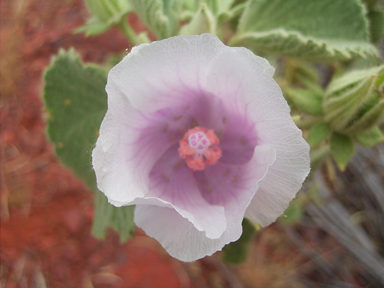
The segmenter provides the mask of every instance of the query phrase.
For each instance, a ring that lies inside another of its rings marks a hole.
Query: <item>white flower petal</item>
[[[269,145],[276,150],[276,161],[272,166],[250,206],[245,215],[252,220],[264,226],[271,223],[284,212],[290,202],[295,196],[309,172],[309,146],[302,137],[302,133],[292,121],[289,108],[283,96],[280,88],[272,77],[273,69],[264,59],[253,54],[245,48],[231,48],[214,58],[208,77],[208,90],[223,99],[226,109],[232,109],[233,113],[244,114],[254,123],[254,131],[257,145]]]
[[[137,47],[110,71],[107,84],[108,100],[108,111],[101,128],[100,135],[93,153],[93,163],[96,173],[99,189],[105,193],[111,203],[117,206],[136,204],[135,223],[149,235],[157,239],[171,255],[181,260],[192,261],[211,254],[240,237],[243,215],[262,225],[268,225],[283,213],[289,202],[296,194],[309,171],[309,147],[291,118],[289,108],[280,89],[272,77],[274,70],[265,59],[255,56],[250,50],[224,46],[215,35],[204,34],[200,36],[179,36]],[[189,172],[174,146],[186,130],[197,125],[215,130],[221,141],[222,158],[215,166],[207,166],[203,172]]]
[[[247,218],[263,226],[267,226],[276,220],[287,208],[291,200],[295,197],[297,192],[301,187],[310,170],[309,150],[309,146],[302,137],[301,131],[294,125],[293,121],[283,120],[278,121],[262,122],[257,125],[256,129],[260,131],[259,136],[264,141],[268,143],[276,150],[276,160],[269,170],[265,178],[261,183],[261,187],[253,199],[245,214]]]
[[[149,192],[145,195],[148,197],[157,198],[171,204],[174,209],[181,215],[189,220],[194,225],[197,230],[205,232],[205,237],[213,239],[220,237],[226,229],[226,220],[223,207],[209,203],[203,198],[194,178],[190,170],[178,154],[177,147],[173,147],[166,152],[161,159],[157,161],[150,174],[150,181]]]
[[[271,119],[280,118],[290,119],[290,110],[283,96],[280,88],[272,77],[274,69],[265,59],[255,55],[247,49],[243,48],[228,48],[213,59],[207,77],[207,90],[222,99],[226,109],[237,115],[243,115],[249,120],[254,123]]]
[[[206,80],[206,74],[213,57],[227,48],[215,35],[209,34],[204,34],[200,36],[173,37],[160,41],[151,43],[150,45],[143,47],[134,55],[129,55],[125,58],[110,71],[108,78],[107,92],[111,86],[115,87],[128,98],[133,107],[145,113],[156,111],[160,109],[184,104],[185,99],[190,99],[204,93],[203,87]]]
[[[108,106],[108,110],[106,115],[102,122],[100,130],[100,135],[97,141],[96,146],[92,153],[93,165],[97,178],[98,187],[116,207],[130,204],[136,197],[142,197],[148,192],[149,180],[149,174],[152,168],[160,157],[173,145],[177,144],[177,139],[174,135],[177,131],[178,127],[172,127],[172,125],[168,125],[175,114],[170,111],[164,116],[161,112],[147,117],[131,106],[127,98],[119,92],[110,87],[109,91]],[[180,119],[179,124],[184,125],[183,119]]]
[[[211,174],[220,173],[217,177],[211,178],[213,184],[218,184],[217,188],[219,193],[208,195],[209,190],[205,189],[201,189],[204,197],[208,202],[223,205],[227,222],[226,229],[219,239],[209,239],[204,232],[197,230],[193,224],[173,209],[151,205],[138,205],[135,210],[135,224],[140,227],[150,236],[159,241],[169,254],[178,259],[184,261],[194,261],[222,249],[227,244],[236,240],[241,236],[242,230],[241,223],[244,217],[244,212],[258,188],[258,184],[263,178],[272,164],[275,160],[275,153],[274,149],[267,146],[260,146],[255,148],[255,153],[253,158],[245,165],[225,165],[218,170],[207,171],[207,176],[214,176]],[[232,169],[232,172],[226,172],[227,168]],[[236,170],[243,173],[238,175]],[[237,177],[233,182],[233,176]]]

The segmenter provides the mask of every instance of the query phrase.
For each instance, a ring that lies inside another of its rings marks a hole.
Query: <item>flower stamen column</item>
[[[219,143],[219,138],[215,135],[214,131],[199,127],[196,127],[187,131],[184,136],[179,142],[180,147],[179,147],[178,151],[181,158],[186,159],[187,166],[194,171],[202,171],[207,165],[214,165],[221,158],[222,154],[221,149],[217,146]]]

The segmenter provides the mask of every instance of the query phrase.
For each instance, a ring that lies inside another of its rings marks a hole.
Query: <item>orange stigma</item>
[[[202,171],[207,165],[213,165],[221,158],[222,154],[221,149],[217,146],[220,142],[218,137],[215,135],[214,131],[199,127],[195,127],[195,128],[188,130],[183,137],[179,142],[179,147],[178,152],[181,158],[186,159],[186,163],[191,170],[196,171]]]

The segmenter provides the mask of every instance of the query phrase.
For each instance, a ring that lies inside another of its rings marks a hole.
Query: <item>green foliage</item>
[[[162,39],[173,36],[175,35],[179,25],[178,21],[181,3],[179,0],[129,0],[132,6],[138,15],[141,19],[146,25],[150,31],[154,33],[157,39]]]
[[[348,73],[338,78],[332,80],[327,88],[323,104],[325,115],[325,121],[328,122],[332,129],[350,135],[361,132],[378,124],[383,119],[384,115],[383,83],[384,77],[384,66],[380,66],[365,70],[360,70]]]
[[[354,155],[355,149],[354,144],[351,138],[345,135],[343,135],[335,132],[331,134],[330,144],[331,152],[338,166],[341,171],[344,171],[349,161],[352,157]]]
[[[272,52],[280,55],[311,60],[346,60],[357,57],[365,57],[378,55],[376,48],[369,43],[368,27],[364,7],[359,0],[270,0],[250,0],[240,20],[237,36],[232,39],[231,44],[235,46],[242,45],[259,51]]]
[[[296,222],[300,220],[304,212],[304,210],[302,204],[298,202],[300,201],[294,200],[289,204],[289,206],[285,211],[282,216],[281,215],[278,219],[279,223],[283,224],[283,225],[296,223]]]
[[[325,124],[323,123],[321,123],[314,126],[313,126],[308,135],[308,137],[307,141],[311,148],[315,147],[318,145],[327,138],[327,136],[331,133],[331,129]]]
[[[123,20],[125,15],[126,15],[131,11],[131,7],[128,0],[85,0],[88,9],[92,15],[87,21],[85,25],[80,27],[76,31],[77,33],[84,32],[87,36],[99,34],[103,32],[112,26],[119,24]]]
[[[220,15],[221,13],[228,12],[230,9],[234,1],[235,0],[203,0],[200,2],[206,2],[211,11],[216,15]]]
[[[234,264],[240,264],[246,260],[247,256],[248,249],[256,233],[255,225],[251,223],[248,219],[244,218],[242,224],[243,232],[241,236],[238,240],[227,245],[223,249],[223,261]]]
[[[329,156],[331,152],[330,149],[329,145],[325,145],[323,146],[319,146],[319,147],[315,149],[311,149],[310,154],[311,170],[314,171],[321,167],[321,166],[324,162]]]
[[[59,55],[53,59],[51,65],[45,72],[44,76],[45,84],[43,97],[44,97],[46,108],[49,112],[47,133],[50,139],[55,145],[55,152],[65,166],[69,167],[78,177],[84,181],[91,190],[96,191],[96,179],[91,164],[91,152],[98,136],[98,129],[107,109],[107,96],[105,90],[107,75],[103,69],[95,65],[89,66],[84,66],[73,49],[67,52],[60,50]]]
[[[319,72],[314,66],[304,62],[300,61],[295,61],[289,60],[291,61],[286,61],[287,63],[286,73],[285,77],[289,77],[290,69],[293,70],[292,77],[293,83],[302,87],[304,87],[310,91],[316,94],[317,98],[322,98],[324,94],[324,90],[319,84],[320,79]],[[291,66],[290,65],[294,67],[288,68]],[[292,63],[293,61],[293,64],[289,64]]]
[[[108,203],[104,195],[97,190],[95,175],[91,165],[91,152],[98,136],[98,130],[107,109],[107,95],[104,89],[107,81],[107,74],[102,68],[95,65],[83,65],[75,51],[72,49],[67,52],[60,49],[59,55],[53,59],[51,65],[45,72],[44,77],[45,83],[43,96],[45,101],[45,107],[49,114],[47,132],[49,138],[54,144],[56,153],[62,163],[73,171],[76,176],[83,180],[90,189],[96,193],[95,217],[93,231],[97,237],[104,237],[107,226],[112,225],[120,234],[122,241],[127,239],[134,227],[132,215],[134,207],[125,207],[117,208]]]
[[[382,142],[384,142],[384,136],[380,130],[377,126],[375,126],[370,129],[362,132],[355,135],[355,139],[360,145],[371,147],[376,145]]]
[[[193,17],[190,23],[189,23],[181,28],[180,33],[182,35],[199,35],[203,33],[211,33],[215,34],[216,32],[216,21],[215,17],[211,11],[207,6],[205,3],[201,4],[198,10]]]
[[[318,116],[319,116],[323,115],[323,111],[322,102],[323,99],[321,95],[315,93],[308,90],[298,89],[289,89],[285,91],[287,93],[289,97],[299,109],[311,115]]]
[[[198,10],[198,7],[199,1],[195,0],[186,0],[182,1],[182,8],[184,11],[188,11],[193,13]]]
[[[182,7],[183,9],[194,13],[198,10],[200,5],[206,5],[213,14],[218,16],[219,15],[225,12],[229,11],[234,1],[235,0],[185,0],[183,1],[182,2]]]
[[[97,191],[95,199],[95,211],[96,211],[92,228],[92,235],[99,239],[104,239],[108,228],[111,225],[115,230],[119,232],[120,240],[123,243],[133,236],[133,233],[135,229],[135,225],[133,219],[135,206],[116,207],[110,204],[107,199],[105,195],[99,191]]]
[[[363,0],[366,5],[368,11],[367,16],[370,23],[369,27],[370,29],[371,42],[376,43],[378,43],[384,36],[384,2],[381,0],[380,1],[376,0]]]
[[[371,25],[370,26],[371,41],[374,43],[378,43],[384,36],[384,10],[372,10],[374,11],[370,11],[367,15]]]

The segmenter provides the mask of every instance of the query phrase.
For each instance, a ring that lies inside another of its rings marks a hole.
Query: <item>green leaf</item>
[[[328,135],[330,134],[331,130],[326,124],[322,123],[315,126],[310,130],[307,141],[311,148],[315,147],[319,144],[324,140],[325,140]]]
[[[91,165],[91,153],[97,138],[100,124],[107,110],[107,96],[105,90],[107,75],[103,69],[95,65],[84,66],[81,62],[78,56],[72,48],[67,52],[60,50],[59,55],[53,59],[51,65],[45,72],[44,76],[45,84],[43,97],[44,97],[46,108],[49,113],[47,132],[50,139],[55,144],[55,152],[65,166],[69,167],[76,175],[84,181],[91,190],[96,191],[96,181],[94,172]]]
[[[88,36],[100,34],[106,31],[111,25],[106,23],[100,22],[98,18],[96,17],[92,17],[87,20],[87,23],[80,27],[75,30],[75,33],[85,33],[87,37]]]
[[[256,0],[250,0],[243,15],[240,20],[237,36],[233,38],[230,44],[234,46],[243,45],[255,50],[275,53],[280,55],[305,59],[313,61],[322,60],[346,60],[357,57],[378,56],[378,50],[369,43],[368,24],[365,15],[365,9],[359,0]]]
[[[235,0],[183,0],[182,3],[183,10],[187,10],[187,11],[195,13],[199,8],[199,5],[203,4],[208,6],[208,7],[213,14],[217,16],[221,14],[229,11],[234,1]]]
[[[179,25],[178,21],[181,3],[179,0],[129,0],[132,6],[140,18],[145,24],[151,32],[153,32],[158,39],[162,39],[170,37],[175,35]]]
[[[311,149],[310,154],[311,170],[314,171],[321,167],[321,166],[328,157],[330,154],[330,147],[327,145],[323,145],[325,146],[321,146],[316,149]]]
[[[95,214],[93,223],[92,228],[92,235],[99,239],[104,239],[108,228],[111,225],[118,232],[120,237],[120,241],[123,243],[133,236],[133,233],[135,229],[135,225],[133,220],[134,210],[135,206],[114,207],[114,206],[110,204],[104,194],[98,191],[97,191],[96,195],[95,204]]]
[[[186,0],[182,1],[182,9],[184,13],[185,11],[195,13],[198,9],[198,7],[199,1],[195,0]]]
[[[206,2],[211,11],[216,15],[220,15],[221,14],[229,11],[234,1],[235,0],[200,0],[202,3]]]
[[[297,76],[299,82],[300,81],[303,86],[304,86],[309,90],[320,98],[322,99],[324,95],[324,91],[322,87],[316,82],[308,78],[302,76]]]
[[[383,38],[384,34],[384,11],[383,9],[381,10],[377,10],[371,11],[367,14],[368,18],[370,21],[370,28],[371,40],[373,43],[377,43]]]
[[[216,20],[213,14],[209,9],[205,3],[202,3],[199,8],[199,9],[193,17],[190,23],[182,27],[180,31],[180,35],[199,35],[205,33],[211,33],[215,34],[216,32]]]
[[[363,107],[359,110],[356,119],[353,119],[349,128],[344,130],[347,133],[353,135],[355,134],[371,128],[373,126],[382,123],[384,118],[384,98],[380,97],[379,93],[376,91],[371,95],[375,96],[370,99],[372,101],[367,101]]]
[[[331,136],[330,142],[330,146],[331,152],[338,166],[341,171],[344,171],[349,161],[352,157],[354,155],[355,149],[354,144],[351,138],[345,135],[344,135],[334,132]]]
[[[107,80],[107,74],[102,68],[95,65],[83,65],[77,53],[71,48],[68,52],[60,49],[58,57],[53,58],[51,65],[44,73],[45,84],[43,97],[45,101],[45,107],[49,114],[47,132],[49,138],[54,144],[56,153],[62,163],[73,171],[76,176],[83,180],[90,189],[96,193],[95,216],[92,232],[99,238],[104,236],[106,228],[111,224],[120,234],[121,240],[125,241],[129,236],[134,226],[132,215],[134,206],[117,208],[107,202],[106,197],[97,190],[95,175],[91,165],[91,153],[96,141],[101,122],[107,110],[107,95],[105,91],[105,87]]]
[[[287,89],[286,92],[291,100],[292,100],[299,109],[304,111],[310,115],[319,116],[323,115],[322,98],[322,96],[310,91],[301,89]]]
[[[283,214],[283,215],[278,218],[279,223],[284,224],[292,224],[298,222],[301,218],[304,212],[304,210],[302,206],[299,202],[294,200],[294,201],[291,202],[288,207]]]
[[[326,89],[323,105],[325,115],[325,119],[330,125],[332,129],[347,134],[354,134],[366,130],[380,122],[384,115],[384,100],[381,95],[383,94],[381,84],[384,78],[384,66],[381,66],[363,70],[359,70],[344,74],[343,76],[333,79]]]
[[[242,223],[243,232],[241,236],[238,240],[227,245],[223,249],[223,260],[229,263],[238,264],[242,263],[246,260],[247,256],[248,249],[256,233],[255,225],[254,225],[247,219],[245,217]]]
[[[381,131],[377,126],[375,126],[370,129],[355,135],[355,140],[360,144],[364,146],[372,147],[382,142],[384,142],[384,136]]]
[[[128,0],[85,0],[88,9],[92,15],[87,21],[86,24],[78,28],[75,33],[85,32],[86,36],[99,34],[105,31],[109,28],[120,23],[127,14],[131,11],[131,7]]]
[[[285,71],[286,77],[292,77],[292,81],[288,78],[286,80],[291,81],[293,85],[303,87],[309,90],[315,94],[319,98],[323,98],[324,94],[324,89],[319,85],[320,79],[319,72],[314,65],[300,61],[294,60],[285,61],[287,67]]]

